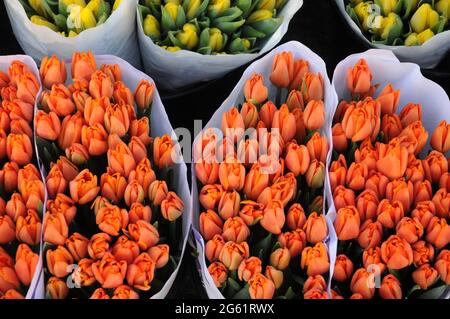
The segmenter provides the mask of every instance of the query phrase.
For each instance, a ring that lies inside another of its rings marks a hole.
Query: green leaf
[[[406,293],[405,297],[406,299],[410,296],[416,291],[421,289],[419,285],[415,284],[417,285],[415,285]]]
[[[233,299],[250,299],[249,290],[249,286],[247,285],[245,285],[242,289],[237,292],[232,298]]]
[[[286,299],[293,299],[295,297],[295,293],[291,287],[289,287],[284,295]]]
[[[430,289],[418,296],[418,299],[438,299],[442,297],[444,293],[449,287],[448,285],[442,285],[435,288]]]

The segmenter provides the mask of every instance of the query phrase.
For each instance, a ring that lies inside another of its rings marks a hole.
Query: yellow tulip
[[[46,17],[48,16],[41,2],[45,0],[28,0],[28,2],[32,9],[38,13],[38,15],[43,16],[41,17]]]
[[[242,39],[242,44],[243,42],[244,47],[246,50],[250,50],[252,46],[251,42],[249,41],[251,40],[246,39]]]
[[[435,35],[430,29],[427,29],[417,35],[418,43],[421,45],[427,41]]]
[[[144,20],[143,26],[144,32],[145,34],[153,39],[159,39],[161,35],[160,28],[160,24],[158,20],[152,15],[148,14]]]
[[[410,33],[407,38],[406,38],[404,43],[406,47],[407,46],[414,46],[419,44],[418,42],[417,33],[413,33],[415,32],[411,33]]]
[[[97,24],[97,20],[96,22],[95,16],[92,10],[87,7],[83,8],[82,8],[80,16],[81,17],[82,29],[87,29],[95,27]]]
[[[176,21],[177,16],[178,12],[179,4],[175,4],[175,3],[170,2],[165,5],[165,8],[173,20],[174,21]]]
[[[212,28],[209,30],[210,36],[208,45],[212,50],[214,52],[221,52],[224,44],[224,38],[222,33],[220,29],[216,28]]]
[[[439,0],[439,1],[435,3],[435,7],[436,11],[442,15],[447,17],[449,20],[450,16],[450,0]]]
[[[383,15],[386,16],[391,12],[392,12],[396,5],[398,4],[399,0],[379,0],[380,5]]]
[[[101,3],[102,0],[90,0],[86,7],[91,10],[96,17],[98,15]]]
[[[181,50],[181,48],[177,46],[171,46],[164,48],[169,52],[176,52]]]
[[[258,3],[257,8],[258,9],[263,9],[273,11],[276,5],[276,0],[262,0]]]
[[[35,15],[30,18],[31,22],[38,25],[45,26],[56,32],[58,32],[60,31],[58,27],[54,24],[50,22],[44,18],[40,16]]]
[[[377,28],[378,33],[382,39],[386,40],[389,36],[393,27],[394,27],[399,23],[401,23],[401,20],[398,15],[392,12],[390,13],[389,13],[387,17],[383,17],[381,21],[381,26],[378,30]],[[399,37],[401,30],[401,28],[397,31]]]
[[[410,25],[414,32],[419,33],[431,27],[436,24],[439,20],[439,14],[435,11],[432,8],[429,3],[423,3],[417,10],[412,17],[410,21]]]
[[[202,2],[202,0],[190,0],[190,1],[187,7],[186,18],[187,16],[188,20],[192,20],[195,16],[196,13]]]
[[[231,4],[230,1],[231,0],[211,0],[211,1],[208,7],[208,11],[210,11],[215,16],[220,16],[225,10],[229,9]]]
[[[371,7],[370,3],[366,2],[360,2],[354,7],[354,11],[364,31],[366,31],[369,29],[368,22],[369,17],[371,13]]]
[[[186,46],[187,49],[191,50],[195,48],[198,45],[199,39],[197,27],[194,24],[188,23],[183,26],[183,30],[178,33],[177,33],[176,37],[182,44]]]
[[[115,0],[115,2],[114,2],[112,11],[114,11],[118,9],[122,2],[122,0]]]
[[[258,10],[253,12],[248,18],[246,22],[249,24],[264,20],[269,19],[273,17],[273,13],[272,11],[263,9],[264,10]]]

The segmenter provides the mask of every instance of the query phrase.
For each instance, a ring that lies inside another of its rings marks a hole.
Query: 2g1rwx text
[[[197,305],[190,305],[183,303],[175,307],[175,314],[196,314],[205,317],[210,313],[225,314],[274,314],[274,304],[232,304],[234,303],[226,304],[222,303],[217,306]]]

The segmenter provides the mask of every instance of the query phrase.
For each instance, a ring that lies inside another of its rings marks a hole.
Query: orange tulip
[[[273,296],[275,292],[275,286],[273,282],[263,275],[261,274],[257,274],[248,282],[249,286],[249,290],[250,298],[253,299],[271,299]]]
[[[120,261],[116,260],[114,256],[110,253],[106,253],[101,259],[97,261],[92,264],[92,271],[95,278],[103,288],[107,289],[112,288],[116,288],[123,284],[123,280],[124,280],[127,273],[127,265],[125,261]]]
[[[363,249],[367,249],[377,247],[381,243],[383,232],[383,228],[382,224],[378,221],[373,221],[368,218],[361,226],[360,232],[358,236],[358,243]]]
[[[101,69],[101,71],[108,75],[111,79],[113,83],[118,81],[122,81],[122,74],[120,68],[118,64],[103,64],[100,69]]]
[[[421,160],[417,158],[412,154],[410,154],[408,158],[408,162],[407,167],[405,174],[405,178],[406,178],[413,183],[420,182],[424,181],[425,174]]]
[[[404,216],[404,212],[403,205],[398,201],[391,201],[387,199],[383,199],[378,205],[377,214],[377,219],[384,227],[389,228],[394,228],[397,224]]]
[[[379,290],[379,294],[382,299],[402,299],[402,294],[401,283],[394,275],[390,274],[386,275],[383,279]]]
[[[101,195],[105,197],[109,200],[114,203],[119,203],[122,199],[125,192],[125,188],[127,187],[127,182],[125,178],[119,173],[110,174],[108,173],[103,173],[100,180],[101,191]]]
[[[322,290],[326,290],[327,288],[327,284],[323,276],[321,275],[316,275],[314,276],[309,276],[305,282],[304,281],[303,289],[303,293],[305,293],[310,290],[315,289]]]
[[[450,210],[450,193],[444,188],[440,188],[435,194],[432,199],[432,201],[436,209],[436,215],[439,217],[445,218],[445,217],[449,216]]]
[[[296,89],[300,89],[304,78],[305,74],[309,72],[309,63],[307,60],[297,59],[298,60],[294,60],[294,64],[292,77],[291,82],[289,85],[289,89],[292,93],[292,90]]]
[[[279,130],[279,133],[285,143],[289,142],[293,138],[295,137],[296,133],[296,127],[295,118],[293,114],[289,112],[289,110],[286,104],[283,104],[279,110],[275,111],[273,118],[272,125],[272,130],[277,129]],[[315,116],[316,115],[310,114],[308,115],[312,118],[308,120],[313,122],[312,117]]]
[[[90,95],[86,92],[82,91],[76,91],[72,94],[72,98],[75,104],[77,110],[83,113],[85,109],[85,105],[89,99],[91,99]]]
[[[403,217],[399,222],[396,227],[396,233],[400,238],[404,239],[410,244],[412,244],[418,241],[422,236],[424,232],[423,226],[422,225],[418,219],[414,219],[407,217]]]
[[[13,60],[15,61],[12,61],[8,70],[8,74],[10,81],[10,85],[12,85],[17,86],[17,82],[19,81],[20,76],[21,76],[27,72],[31,72],[27,65],[23,62],[17,60]]]
[[[370,139],[368,138],[361,143],[359,148],[355,150],[355,162],[358,163],[362,163],[366,165],[367,167],[369,172],[374,171],[376,171],[377,153],[375,148],[372,144]]]
[[[246,167],[252,167],[250,166],[257,162],[259,153],[259,144],[257,140],[258,139],[251,138],[249,139],[240,141],[238,146],[237,153],[238,160],[243,163]]]
[[[347,69],[347,87],[351,93],[356,94],[364,94],[369,92],[371,85],[372,77],[372,73],[367,63],[364,59],[360,59],[354,66],[355,67]]]
[[[134,96],[136,103],[141,110],[144,110],[149,108],[152,102],[155,88],[154,84],[151,84],[148,80],[142,79],[138,84],[134,93]]]
[[[20,244],[17,249],[16,256],[15,271],[20,282],[25,286],[29,286],[33,278],[39,259],[39,255],[33,252],[28,245],[24,244]]]
[[[11,121],[11,129],[10,133],[15,134],[24,134],[31,138],[33,137],[33,131],[31,128],[30,124],[28,124],[28,122],[23,119],[16,119]]]
[[[55,84],[64,84],[66,80],[67,74],[64,60],[60,60],[54,54],[50,57],[44,57],[41,62],[40,71],[40,75],[43,83],[45,87],[49,89]]]
[[[22,183],[19,187],[21,190],[22,198],[25,204],[28,209],[32,209],[37,211],[41,211],[44,200],[45,194],[45,187],[42,181],[34,179],[36,180],[26,180],[22,181]]]
[[[379,172],[373,171],[374,172],[370,172],[366,182],[365,188],[368,189],[373,190],[377,195],[379,199],[385,197],[386,187],[389,182],[389,180],[386,176]]]
[[[150,284],[154,277],[155,267],[155,263],[147,253],[142,253],[136,258],[132,264],[128,266],[126,277],[129,285],[140,290],[147,291],[151,289]]]
[[[241,117],[243,120],[245,129],[249,128],[253,128],[257,126],[256,125],[259,119],[259,116],[258,111],[255,105],[250,102],[245,102],[242,106],[240,113]]]
[[[366,189],[357,197],[356,202],[356,208],[357,208],[362,222],[369,219],[374,219],[377,215],[377,210],[379,202],[377,195],[374,191],[370,189]]]
[[[400,116],[400,120],[404,128],[408,126],[410,124],[417,121],[421,121],[422,119],[422,108],[421,104],[407,103],[402,109],[399,116]]]
[[[151,221],[152,215],[152,211],[150,207],[151,206],[144,206],[143,204],[139,203],[133,203],[130,208],[129,213],[129,222],[131,223],[135,223],[139,220],[143,220],[149,222]]]
[[[290,84],[293,78],[294,74],[294,61],[293,57],[292,52],[282,52],[277,54],[276,54],[273,60],[271,73],[270,76],[270,81],[276,86],[280,88],[287,88]]]
[[[104,128],[99,122],[90,126],[84,125],[81,131],[81,141],[83,145],[87,148],[90,155],[96,156],[103,155],[108,149],[108,145],[107,140],[108,134]]]
[[[236,107],[231,107],[228,111],[224,113],[222,117],[221,128],[225,139],[230,139],[235,142],[240,140],[243,136],[245,127],[244,120],[242,116]]]
[[[91,299],[111,299],[111,298],[106,292],[103,288],[97,288],[93,293],[90,298]]]
[[[4,216],[0,216],[0,244],[7,244],[15,240],[15,225],[13,221],[9,215],[2,215]]]
[[[436,209],[434,203],[431,201],[422,201],[424,202],[419,202],[416,204],[416,208],[411,212],[411,216],[412,218],[416,218],[420,221],[424,228],[426,228],[431,220],[435,215],[436,213]]]
[[[96,215],[96,224],[98,225],[99,229],[108,234],[114,236],[118,236],[120,230],[124,228],[128,225],[129,219],[127,211],[116,206],[111,204],[107,204],[107,205],[99,210]]]
[[[15,222],[16,222],[19,216],[25,217],[27,209],[24,202],[23,201],[21,195],[18,193],[14,193],[11,197],[9,201],[7,202],[4,210],[9,217]]]
[[[158,243],[159,239],[159,235],[158,231],[154,226],[147,222],[143,220],[139,220],[134,224],[128,224],[128,233],[138,244],[141,250],[146,250],[154,246]]]
[[[104,118],[105,127],[107,131],[111,134],[116,134],[120,137],[123,137],[128,132],[130,125],[130,120],[127,108],[126,109],[126,104],[122,103],[116,104],[111,104],[106,107]]]
[[[8,75],[5,73],[1,71],[0,72],[0,88],[6,87],[9,83],[10,80]]]
[[[114,87],[113,96],[115,102],[120,104],[122,103],[130,105],[134,105],[134,99],[133,95],[130,90],[124,83],[120,81],[115,81],[117,82],[113,82]],[[112,77],[108,75],[109,79],[110,78]]]
[[[409,211],[409,209],[413,200],[414,192],[413,184],[409,181],[407,181],[403,178],[399,178],[392,181],[387,184],[386,189],[386,198],[392,201],[399,201],[402,205],[405,212]]]
[[[365,102],[362,101],[357,104],[350,104],[345,111],[341,124],[347,138],[352,140],[354,142],[362,141],[369,137],[371,137],[377,132],[377,128],[381,125],[380,120],[377,113],[370,108],[366,106]]]
[[[287,268],[288,267],[291,260],[291,255],[289,249],[285,248],[278,248],[271,253],[270,258],[270,265],[276,268],[276,269],[283,270]]]
[[[95,71],[97,67],[96,66],[96,62],[94,56],[91,51],[87,52],[79,52],[75,53],[72,57],[72,65],[71,70],[72,78],[77,79],[83,79],[87,81],[90,81],[92,75]]]
[[[271,128],[272,126],[273,119],[276,111],[278,110],[276,106],[270,101],[269,101],[262,105],[262,106],[259,112],[259,116],[260,120],[264,123],[266,128]]]
[[[41,234],[41,229],[42,225],[40,221],[39,217],[35,210],[29,208],[25,217],[19,216],[16,223],[16,238],[21,242],[25,243],[29,245],[35,245],[40,242]]]
[[[280,200],[274,200],[266,205],[263,211],[263,216],[260,222],[261,226],[266,230],[271,233],[276,235],[280,234],[283,227],[285,223],[285,216],[284,212],[283,205]]]
[[[238,243],[233,242],[229,241],[231,242],[226,242],[219,255],[219,259],[230,271],[237,270],[241,262],[245,259],[249,257],[249,247],[246,242]]]
[[[218,234],[215,234],[212,239],[206,242],[205,249],[205,255],[208,260],[208,261],[213,262],[219,259],[219,256],[221,251],[225,244],[225,242],[222,236]]]
[[[296,141],[300,143],[303,142],[306,137],[306,129],[303,123],[303,113],[301,109],[299,108],[293,108],[295,109],[291,112],[294,116],[296,124],[296,133],[295,137]]]
[[[51,277],[47,282],[46,288],[47,294],[48,297],[52,299],[64,299],[68,296],[69,290],[69,289],[66,282],[56,277]]]
[[[228,156],[224,162],[220,163],[219,170],[219,178],[224,190],[240,190],[244,187],[245,175],[245,167],[233,156]]]
[[[161,206],[161,215],[167,220],[172,222],[179,218],[183,213],[184,208],[184,204],[183,202],[178,196],[175,192],[169,192],[166,198],[162,201]]]
[[[124,196],[125,204],[129,207],[134,203],[142,203],[144,200],[145,195],[143,187],[139,184],[137,180],[134,180],[129,183],[125,189]]]
[[[338,152],[344,152],[348,147],[348,141],[344,131],[342,127],[341,123],[336,123],[332,128],[332,135],[333,145],[334,149]]]
[[[86,257],[88,253],[88,249],[89,239],[88,239],[82,235],[76,232],[75,232],[67,239],[65,243],[67,248],[72,255],[75,261],[79,261],[85,257]]]
[[[195,164],[195,171],[197,179],[204,185],[210,184],[214,184],[218,179],[219,171],[219,165],[215,160],[211,161],[206,160],[202,159],[199,159]]]
[[[357,238],[359,234],[360,222],[360,218],[358,210],[353,206],[347,206],[342,208],[337,211],[336,218],[334,222],[335,229],[339,240],[348,240]]]
[[[408,159],[408,153],[407,149],[401,146],[399,138],[394,138],[387,144],[378,143],[376,146],[377,147],[378,159],[376,166],[379,172],[383,174],[391,180],[402,177],[405,173],[407,167]]]
[[[323,100],[324,96],[324,81],[321,73],[316,74],[311,72],[306,72],[304,75],[301,89],[303,96],[303,100],[307,103],[312,100],[318,101]]]
[[[77,210],[75,203],[71,198],[61,193],[57,195],[55,199],[47,201],[47,208],[49,212],[49,213],[53,214],[62,213],[65,217],[67,225],[70,225],[72,221],[75,217]]]
[[[40,89],[40,86],[37,79],[33,74],[29,72],[25,72],[25,73],[18,77],[17,86],[17,98],[27,103],[34,105],[37,94]]]
[[[449,126],[445,120],[442,120],[439,124],[435,129],[431,137],[430,144],[434,150],[438,151],[442,153],[446,153],[450,148],[450,137]]]
[[[36,134],[40,137],[52,141],[57,140],[61,130],[61,124],[59,119],[56,113],[52,112],[48,113],[48,114],[40,110],[36,112],[35,120]]]
[[[307,269],[307,276],[313,276],[323,274],[329,271],[329,267],[330,267],[327,248],[322,242],[316,244],[312,247],[307,247],[302,251],[301,258],[301,269]]]
[[[450,241],[450,225],[448,225],[445,218],[433,217],[430,221],[427,227],[426,236],[426,240],[434,245],[438,249],[444,248]]]
[[[161,205],[162,201],[167,197],[168,193],[168,187],[165,181],[154,180],[150,185],[148,191],[148,197],[151,203],[156,206]]]
[[[315,299],[319,300],[324,299],[330,299],[329,294],[324,290],[316,288],[314,288],[309,290],[304,293],[303,298],[306,300],[310,300],[310,299],[314,300]]]
[[[68,250],[62,246],[57,246],[57,248],[53,250],[49,248],[46,253],[47,268],[51,274],[59,278],[63,278],[69,274],[70,270],[69,266],[73,264],[74,261],[72,256]]]
[[[25,297],[16,290],[15,289],[11,289],[7,291],[0,297],[0,299],[6,299],[4,300],[10,299],[14,300],[25,299]]]
[[[9,134],[6,140],[6,153],[9,159],[10,160],[17,163],[18,165],[22,166],[30,162],[32,157],[33,150],[30,139],[26,134]]]
[[[239,212],[239,216],[243,219],[247,226],[251,226],[254,225],[262,219],[264,206],[263,204],[248,200],[244,200],[246,201],[241,201],[241,205],[243,205],[240,211]]]
[[[65,178],[64,177],[62,172],[57,165],[54,165],[50,170],[46,178],[46,185],[48,193],[49,198],[55,198],[58,193],[64,193],[67,188],[68,184]]]
[[[257,257],[251,257],[246,259],[241,262],[238,268],[238,278],[242,281],[248,282],[249,281],[253,279],[256,275],[261,273],[262,271],[262,264],[261,260]]]
[[[431,200],[432,194],[432,187],[431,183],[427,180],[426,180],[422,182],[419,181],[414,183],[414,193],[413,197],[415,203],[423,201]]]
[[[124,300],[131,299],[139,299],[139,294],[136,292],[130,287],[125,285],[121,285],[115,289],[113,295],[111,299],[126,299]]]
[[[388,142],[390,140],[400,135],[401,132],[403,128],[401,123],[400,118],[397,114],[385,114],[382,118],[381,125],[381,129],[384,135],[384,141]]]
[[[281,233],[278,238],[279,243],[282,248],[287,248],[289,251],[291,257],[296,257],[302,252],[306,245],[306,236],[305,232],[301,229],[297,229],[289,232]],[[279,269],[279,267],[275,267]]]
[[[376,100],[381,104],[381,113],[384,114],[391,114],[396,113],[398,102],[399,104],[400,96],[400,90],[394,90],[393,86],[389,82],[383,89],[378,96]]]
[[[350,288],[353,294],[359,294],[365,299],[372,299],[375,293],[375,289],[374,274],[370,272],[363,268],[360,268],[354,273],[351,281]]]
[[[334,270],[333,279],[340,282],[344,282],[351,278],[353,274],[353,263],[346,255],[342,254],[336,257],[335,265]]]
[[[18,186],[18,177],[19,167],[17,163],[13,162],[8,162],[4,164],[3,169],[0,170],[0,184],[7,193],[10,193],[16,190]]]
[[[3,100],[11,102],[16,101],[17,104],[19,101],[17,97],[17,88],[14,86],[7,86],[0,89],[0,95]],[[25,103],[22,104],[26,105],[24,104],[29,105],[31,104]]]
[[[109,148],[107,151],[108,166],[111,172],[115,173],[119,173],[126,178],[128,178],[130,174],[136,167],[136,162],[133,155],[131,151],[125,143],[120,142],[113,148]]]
[[[310,162],[310,154],[307,147],[303,145],[299,145],[295,143],[289,143],[287,148],[285,162],[288,169],[296,176],[305,174],[309,166]],[[316,145],[313,141],[310,148],[314,148]]]
[[[110,244],[112,240],[111,236],[105,233],[98,233],[94,235],[93,235],[90,240],[88,246],[88,253],[90,257],[96,260],[101,259],[104,255],[110,251]]]
[[[0,267],[0,292],[1,294],[5,293],[10,290],[13,289],[17,290],[20,286],[20,282],[15,272],[14,268],[5,266],[4,267]]]
[[[298,203],[294,203],[289,209],[287,214],[286,217],[286,221],[287,225],[290,230],[295,230],[298,228],[303,228],[303,227],[306,222],[306,216],[304,210],[300,204]]]
[[[218,262],[212,262],[208,267],[208,271],[214,282],[217,288],[221,288],[223,284],[227,281],[228,277],[228,270],[222,263]]]
[[[315,159],[310,162],[310,165],[306,173],[306,180],[308,187],[315,188],[321,188],[323,185],[324,181],[325,167],[324,162],[319,161]]]
[[[291,112],[296,109],[298,108],[299,109],[302,111],[304,110],[304,106],[303,97],[301,91],[299,91],[295,89],[291,90],[287,98],[286,103],[288,107]]]
[[[92,265],[94,262],[94,260],[86,258],[84,258],[78,261],[78,268],[77,266],[71,276],[73,280],[78,286],[83,287],[87,287],[93,285],[96,281],[92,269]]]
[[[131,171],[128,180],[130,182],[134,180],[137,180],[140,185],[145,189],[143,190],[148,190],[151,184],[152,183],[156,180],[156,176],[155,173],[151,167],[150,159],[146,158],[139,161],[137,165],[135,170]]]
[[[356,191],[364,189],[365,187],[366,180],[368,176],[368,168],[366,164],[362,162],[360,163],[352,163],[349,168],[347,172],[346,179],[346,183],[348,187]]]
[[[93,175],[88,169],[85,169],[76,176],[74,180],[70,181],[69,185],[70,191],[71,196],[73,200],[81,205],[85,204],[92,201],[97,195],[100,189],[97,185],[97,176]]]
[[[431,286],[439,279],[439,275],[437,270],[432,267],[428,264],[423,264],[413,272],[411,276],[414,282],[421,287],[421,289],[425,290],[429,288]]]
[[[413,261],[414,265],[418,267],[424,264],[431,263],[434,259],[434,249],[432,244],[428,243],[423,240],[418,241],[412,245],[413,253]]]
[[[283,272],[271,266],[266,266],[266,270],[264,274],[266,277],[274,283],[276,289],[280,288],[283,283],[284,279],[284,275]]]
[[[436,270],[437,270],[442,281],[443,281],[448,285],[450,282],[450,251],[448,250],[442,250],[439,254],[437,258],[434,266]]]
[[[408,145],[410,139],[413,143],[412,144],[414,147],[414,154],[418,154],[422,151],[426,144],[428,139],[428,133],[424,127],[421,121],[417,121],[410,124],[406,127],[402,131],[399,136],[401,143],[406,139],[406,145]]]
[[[254,104],[260,104],[266,100],[267,100],[268,96],[268,90],[266,86],[264,86],[263,79],[262,75],[256,74],[256,73],[252,75],[252,77],[245,83],[244,90],[244,95],[246,100]]]
[[[139,138],[144,144],[144,145],[148,145],[151,141],[153,139],[149,136],[150,132],[150,125],[148,117],[143,117],[139,119],[132,120],[130,124],[130,130],[129,132],[131,136],[135,136]]]
[[[320,133],[316,132],[312,136],[306,145],[310,155],[311,161],[315,159],[323,163],[325,163],[329,147],[328,142],[325,136],[321,136]]]
[[[69,89],[63,84],[56,84],[58,85],[53,85],[51,91],[48,93],[46,101],[48,105],[48,108],[59,116],[64,117],[71,114],[75,110],[76,106],[72,99],[72,95]]]
[[[113,98],[114,86],[110,77],[101,71],[98,70],[93,73],[89,82],[89,91],[90,95],[94,98],[99,98],[104,97]]]
[[[218,207],[218,212],[219,214],[222,218],[224,220],[237,216],[239,211],[241,198],[240,197],[239,193],[235,191],[222,191],[221,196],[219,200]]]
[[[442,175],[448,172],[448,163],[444,155],[437,151],[431,151],[427,156],[422,162],[423,167],[425,174],[425,178],[429,180],[430,182],[434,183],[438,183]]]
[[[105,114],[106,110],[111,104],[111,103],[108,97],[102,97],[97,99],[88,98],[85,103],[83,112],[85,121],[89,125],[93,125],[97,123],[104,125],[105,121]]]
[[[345,180],[347,172],[347,165],[345,157],[341,154],[340,154],[337,160],[332,162],[330,166],[329,173],[329,177],[331,189],[333,193],[337,187],[340,186],[344,186],[345,184]]]
[[[158,137],[154,139],[153,148],[153,158],[156,166],[160,168],[172,166],[176,160],[175,155],[176,157],[175,143],[169,135],[163,135],[162,137]]]
[[[65,117],[61,124],[61,130],[60,134],[58,138],[58,144],[61,149],[65,149],[69,147],[75,143],[81,143],[82,137],[82,128],[85,123],[81,112],[77,112],[77,113],[73,115],[69,115]],[[83,144],[87,148],[89,149],[88,145]]]
[[[155,266],[157,269],[162,268],[168,263],[169,259],[169,246],[166,244],[160,244],[162,245],[158,245],[151,247],[148,251],[148,253],[151,259],[155,262]]]
[[[413,252],[411,247],[409,243],[405,240],[395,235],[391,235],[386,241],[382,243],[381,250],[381,255],[382,259],[386,264],[389,269],[401,269],[406,267],[412,264],[413,260]]]
[[[356,204],[354,191],[350,189],[348,189],[341,185],[337,186],[333,193],[333,197],[334,203],[336,210],[338,210],[346,206],[355,206]]]
[[[311,100],[306,106],[303,115],[303,119],[305,127],[310,130],[316,130],[321,128],[325,122],[325,109],[323,101],[319,100],[320,101]]]
[[[63,213],[61,212],[55,213],[57,214],[46,213],[44,219],[44,230],[43,228],[44,236],[44,241],[56,245],[64,245],[68,237],[69,231],[68,226]]]
[[[211,185],[206,185],[200,190],[199,195],[199,201],[203,208],[212,210],[216,209],[221,199],[223,192],[223,190],[220,184],[209,184]]]

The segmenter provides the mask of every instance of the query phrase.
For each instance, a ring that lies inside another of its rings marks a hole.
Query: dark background
[[[328,74],[330,78],[337,63],[350,54],[364,51],[369,48],[354,35],[338,12],[333,0],[304,0],[304,5],[292,20],[288,31],[281,43],[296,40],[301,42],[319,55],[327,64]],[[246,65],[231,72],[221,79],[204,84],[200,84],[184,92],[171,93],[161,92],[162,98],[173,127],[185,127],[193,131],[193,119],[202,119],[205,124],[214,112],[229,94],[239,80]],[[173,298],[207,298],[203,290],[195,266],[195,258],[191,255],[192,251],[188,246],[183,264],[171,291],[168,297]],[[0,55],[19,54],[23,53],[12,32],[3,2],[0,0]],[[450,52],[434,70],[422,70],[424,76],[440,84],[450,95]]]

